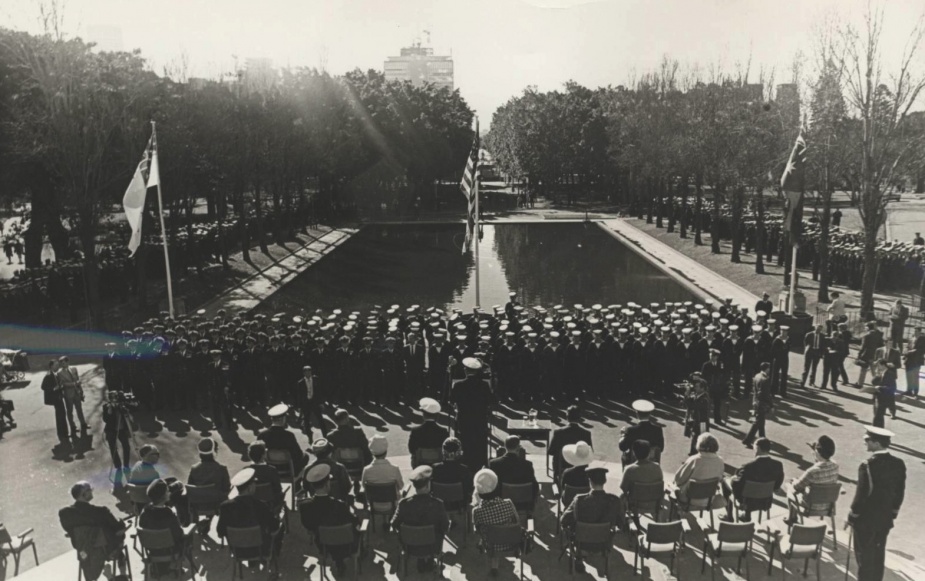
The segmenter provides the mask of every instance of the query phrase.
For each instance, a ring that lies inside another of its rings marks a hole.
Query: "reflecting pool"
[[[484,310],[506,303],[509,291],[516,291],[523,305],[624,304],[630,301],[641,303],[694,300],[690,292],[594,224],[574,223],[484,224],[480,244],[480,304]],[[459,224],[431,225],[369,225],[268,299],[258,310],[265,313],[337,308],[364,311],[377,306],[400,304],[403,308],[413,304],[470,310],[475,304],[475,265],[473,252],[461,253],[466,226]]]

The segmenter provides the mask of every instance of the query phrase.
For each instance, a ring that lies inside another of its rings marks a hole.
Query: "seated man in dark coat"
[[[280,520],[265,503],[254,497],[256,486],[255,473],[253,469],[245,468],[236,474],[231,481],[232,486],[236,487],[238,493],[235,498],[225,501],[220,505],[217,529],[218,537],[226,538],[228,527],[241,528],[260,527],[262,535],[262,549],[245,549],[238,552],[238,556],[247,559],[257,559],[262,554],[268,554],[271,550],[274,555],[278,555],[281,547]]]
[[[229,472],[226,466],[215,460],[216,442],[211,438],[204,438],[199,442],[198,447],[200,462],[192,466],[187,480],[187,484],[200,487],[211,486],[212,493],[217,503],[227,498],[231,488]]]
[[[435,483],[448,484],[461,483],[463,488],[463,499],[461,504],[445,504],[446,509],[452,511],[458,510],[464,506],[468,506],[473,493],[473,475],[471,470],[460,461],[463,453],[460,441],[455,438],[447,438],[443,444],[443,461],[435,465],[430,480]]]
[[[192,549],[190,535],[195,528],[195,524],[186,527],[182,527],[176,513],[167,506],[169,498],[169,490],[166,481],[159,479],[148,485],[147,496],[151,502],[143,509],[139,517],[139,528],[147,530],[170,530],[175,546],[162,549],[148,549],[148,554],[155,557],[180,553],[186,556]],[[168,563],[155,563],[155,565],[165,565]]]
[[[440,450],[444,441],[449,437],[449,431],[437,423],[437,418],[441,410],[440,403],[433,398],[421,398],[420,407],[424,417],[424,423],[411,429],[409,436],[408,446],[413,469],[424,462],[417,455],[418,451],[423,449]]]
[[[392,530],[400,532],[401,525],[418,526],[434,525],[435,531],[435,541],[433,551],[440,552],[445,535],[449,527],[449,519],[442,501],[430,494],[430,484],[433,471],[431,467],[424,465],[415,468],[410,477],[416,493],[399,501],[391,522]],[[418,570],[422,572],[433,568],[434,561],[418,558]]]
[[[608,523],[612,526],[620,525],[623,513],[621,501],[617,496],[604,491],[608,469],[601,464],[591,464],[585,471],[588,477],[591,488],[590,493],[577,495],[569,506],[564,511],[561,518],[561,526],[569,535],[573,534],[576,522],[589,523],[593,524]],[[584,565],[579,555],[576,564],[576,571],[584,572]]]
[[[75,501],[73,505],[62,508],[59,512],[59,519],[62,527],[70,538],[72,545],[78,552],[82,568],[87,579],[94,580],[98,578],[106,561],[109,557],[122,550],[125,539],[125,525],[115,517],[108,508],[89,504],[93,499],[93,489],[88,481],[80,481],[72,486],[70,492]],[[126,569],[126,564],[120,553],[118,566],[124,575]]]
[[[330,527],[351,524],[356,527],[358,520],[346,503],[330,496],[330,467],[326,464],[319,464],[309,469],[305,477],[312,495],[309,499],[299,504],[300,519],[304,527],[313,535],[316,544],[321,550],[321,540],[317,528],[321,526]],[[333,548],[330,552],[335,561],[338,576],[343,575],[345,567],[344,559],[355,551],[359,540],[359,534],[355,534],[353,546]]]
[[[255,474],[255,480],[258,485],[263,484],[269,484],[271,488],[273,500],[273,505],[270,509],[274,509],[281,506],[284,500],[281,481],[278,471],[275,467],[269,465],[265,463],[266,449],[266,444],[260,440],[251,443],[248,447],[248,456],[252,463],[248,467],[254,470]]]
[[[582,441],[586,442],[589,446],[593,446],[591,432],[578,424],[581,420],[578,406],[572,405],[567,408],[567,415],[568,425],[564,427],[553,430],[549,448],[547,454],[553,458],[553,466],[554,474],[557,479],[568,465],[563,463],[562,452],[564,446]]]
[[[770,457],[771,441],[765,438],[760,438],[754,443],[756,458],[740,467],[731,481],[731,492],[736,501],[742,502],[744,489],[747,481],[757,483],[774,482],[774,490],[780,488],[784,479],[783,463]],[[755,504],[754,502],[745,504],[741,520],[746,521],[750,520],[750,514],[752,510],[763,510],[771,501],[765,503]],[[727,497],[727,512],[726,519],[731,521],[733,516],[733,504]]]
[[[288,451],[291,456],[295,473],[297,473],[303,469],[307,462],[306,456],[296,439],[295,434],[287,429],[287,414],[290,408],[285,404],[279,404],[269,409],[269,415],[272,425],[258,434],[257,438],[265,442],[268,450],[281,450]]]
[[[362,456],[362,465],[365,466],[372,462],[372,455],[369,449],[367,437],[361,428],[355,425],[348,411],[344,409],[337,409],[334,414],[334,419],[338,427],[329,433],[327,439],[330,444],[336,449],[354,448],[361,450]]]
[[[503,490],[503,484],[524,484],[529,483],[533,485],[533,498],[535,502],[538,497],[539,487],[532,463],[525,458],[526,453],[520,444],[520,438],[516,436],[509,436],[505,441],[505,453],[502,457],[491,460],[488,467],[498,476],[500,490]],[[518,506],[518,510],[523,511],[525,507]]]

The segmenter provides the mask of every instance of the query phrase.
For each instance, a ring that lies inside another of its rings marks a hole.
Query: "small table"
[[[546,464],[547,476],[550,472],[550,455],[549,457],[550,436],[552,429],[552,425],[548,422],[538,420],[534,423],[520,419],[507,419],[506,430],[508,434],[520,436],[523,439],[534,441],[541,440],[546,442]]]

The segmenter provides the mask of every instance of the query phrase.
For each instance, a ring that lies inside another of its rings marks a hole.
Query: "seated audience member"
[[[430,493],[431,476],[433,471],[431,467],[422,465],[413,470],[410,477],[415,492],[413,496],[403,498],[399,503],[391,522],[392,530],[400,532],[400,525],[419,526],[433,525],[435,529],[435,541],[433,550],[438,553],[443,545],[444,537],[449,527],[449,519],[443,502]],[[433,568],[434,564],[433,560],[418,558],[418,570],[422,572]]]
[[[367,439],[363,431],[359,426],[355,425],[348,411],[344,409],[337,409],[334,414],[334,419],[337,427],[328,434],[327,441],[336,449],[355,448],[361,450],[364,465],[368,465],[372,460],[372,456]]]
[[[686,459],[675,473],[675,482],[678,499],[682,502],[687,502],[686,491],[691,480],[700,481],[715,479],[719,480],[725,492],[726,485],[723,479],[725,468],[724,460],[718,455],[719,445],[718,440],[709,432],[698,435],[696,446],[698,453]]]
[[[590,445],[583,441],[573,444],[566,445],[562,451],[563,458],[566,464],[570,466],[562,472],[558,483],[562,497],[562,503],[566,508],[574,498],[574,494],[566,491],[566,487],[581,489],[586,489],[590,487],[586,471],[593,458],[593,451]]]
[[[276,468],[266,463],[266,446],[264,442],[259,440],[251,443],[248,447],[248,456],[252,463],[248,467],[254,470],[256,484],[270,484],[273,498],[273,509],[280,507],[284,500],[283,495],[282,486],[279,474]]]
[[[412,428],[409,435],[408,446],[413,468],[419,464],[417,456],[417,452],[422,449],[441,449],[443,443],[449,435],[449,431],[436,422],[441,410],[440,403],[431,398],[422,398],[418,403],[424,419],[421,425]]]
[[[452,437],[446,439],[443,444],[443,461],[435,465],[432,472],[431,481],[435,483],[448,484],[462,483],[463,489],[463,506],[468,506],[469,500],[472,496],[473,491],[472,474],[470,469],[460,461],[462,454],[462,445],[457,438]],[[452,511],[459,510],[461,506],[445,505],[446,509]]]
[[[558,478],[568,465],[563,463],[562,450],[566,445],[578,443],[580,441],[587,442],[589,446],[593,446],[591,432],[580,425],[581,417],[579,408],[575,405],[570,405],[566,411],[568,425],[554,430],[551,437],[548,453],[553,458],[553,468],[555,477]]]
[[[101,573],[105,563],[108,559],[118,553],[119,568],[124,575],[127,566],[121,553],[125,539],[125,524],[117,519],[108,508],[91,504],[93,497],[93,488],[88,481],[79,481],[71,487],[70,493],[75,503],[59,510],[59,520],[62,527],[71,540],[72,547],[80,554],[81,567],[87,579],[97,579]],[[96,546],[100,533],[104,542],[102,546]]]
[[[364,468],[361,478],[364,489],[371,484],[380,484],[393,483],[396,491],[396,498],[400,497],[404,483],[400,470],[388,460],[386,458],[388,451],[388,442],[386,438],[377,434],[372,437],[369,441],[369,446],[374,458],[371,464]]]
[[[147,530],[170,530],[175,547],[160,549],[148,549],[148,555],[155,557],[170,555],[177,552],[185,554],[192,549],[190,534],[196,526],[182,527],[176,514],[167,505],[169,498],[169,489],[165,480],[157,479],[148,486],[147,493],[150,502],[142,511],[139,517],[139,528]],[[155,563],[155,565],[164,566],[168,563]],[[161,566],[160,574],[164,572]],[[155,567],[156,572],[159,567]]]
[[[226,499],[231,489],[229,472],[226,466],[220,463],[215,459],[216,443],[212,438],[204,438],[199,442],[198,447],[200,462],[192,466],[187,481],[190,485],[201,487],[210,486],[216,502]]]
[[[152,445],[144,445],[139,450],[140,460],[134,465],[129,473],[128,480],[129,484],[147,487],[156,480],[162,479],[167,483],[169,491],[169,505],[176,509],[178,518],[185,527],[190,521],[190,514],[184,486],[176,477],[170,477],[162,478],[158,471],[157,466],[160,456],[158,448]]]
[[[563,512],[561,519],[561,524],[563,528],[569,535],[573,534],[576,522],[595,524],[608,523],[613,527],[620,524],[624,514],[621,501],[617,496],[604,491],[608,469],[601,464],[592,464],[585,469],[591,488],[590,492],[577,495]],[[575,565],[578,572],[584,572],[584,565],[579,552]]]
[[[744,490],[746,482],[762,483],[769,482],[774,482],[774,490],[780,488],[784,479],[784,472],[783,465],[780,461],[770,457],[771,441],[765,438],[759,438],[755,443],[755,452],[756,458],[740,467],[731,481],[731,493],[737,502],[742,503]],[[751,510],[763,510],[768,503],[758,504],[745,503],[744,512],[741,516],[741,520],[750,521]],[[727,495],[727,520],[733,523],[733,504]]]
[[[474,476],[474,487],[478,497],[478,503],[473,509],[472,519],[475,530],[480,536],[480,546],[487,549],[487,541],[485,536],[487,527],[493,525],[518,524],[519,520],[516,508],[511,500],[500,497],[499,478],[491,469],[482,469]],[[495,556],[491,561],[491,575],[496,576],[498,571],[499,557]],[[515,547],[500,545],[493,547],[498,551],[510,550]]]
[[[279,404],[267,410],[271,421],[271,426],[258,434],[257,438],[265,442],[268,450],[281,450],[288,451],[292,460],[294,472],[297,474],[303,469],[307,462],[307,457],[297,441],[294,433],[287,428],[287,415],[290,407],[285,404]]]
[[[305,468],[296,480],[300,483],[300,488],[311,490],[306,485],[306,476],[310,469],[321,464],[329,465],[330,471],[330,486],[329,495],[350,504],[351,481],[345,467],[333,459],[332,454],[334,449],[326,439],[318,439],[312,445],[312,452],[317,459]]]
[[[497,476],[501,484],[532,484],[534,500],[538,499],[539,487],[532,463],[526,459],[526,453],[521,445],[519,436],[508,436],[505,441],[505,454],[499,458],[495,458],[489,462],[489,467]]]
[[[636,482],[644,483],[663,482],[665,477],[659,464],[649,459],[651,448],[648,441],[644,440],[635,440],[632,444],[632,452],[633,456],[636,460],[625,467],[621,483],[621,489],[625,495],[631,495],[633,492],[633,487]]]
[[[306,529],[313,535],[316,546],[321,550],[321,540],[317,530],[319,526],[332,527],[351,523],[355,528],[358,523],[358,519],[351,511],[349,506],[344,502],[335,498],[330,495],[331,477],[330,465],[325,464],[319,464],[310,468],[304,477],[310,489],[311,497],[300,503],[298,508],[301,522]],[[360,535],[355,534],[354,545],[347,547],[339,547],[330,549],[330,554],[334,558],[338,576],[343,575],[345,568],[345,558],[356,550]]]
[[[226,538],[228,527],[239,528],[260,527],[262,535],[262,552],[255,549],[247,549],[238,552],[239,556],[248,560],[258,558],[261,552],[266,553],[270,551],[275,555],[279,554],[281,548],[282,538],[280,531],[281,522],[278,515],[273,512],[266,504],[254,497],[256,486],[254,469],[244,468],[232,478],[231,483],[237,490],[237,495],[233,498],[225,501],[220,505],[217,526],[217,532],[220,538]]]
[[[817,484],[833,484],[838,482],[839,470],[839,465],[831,460],[836,450],[835,442],[826,435],[821,435],[811,446],[814,452],[814,464],[807,469],[801,476],[791,482],[791,487],[797,504],[805,505],[804,498],[810,487]],[[796,523],[798,515],[794,512],[795,506],[791,506],[791,512],[787,520],[788,524]],[[826,507],[819,505],[808,507],[812,510],[821,510]]]

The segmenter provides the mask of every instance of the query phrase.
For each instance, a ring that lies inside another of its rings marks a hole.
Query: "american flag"
[[[460,186],[462,191],[468,202],[467,221],[467,225],[465,241],[462,249],[464,253],[469,249],[475,227],[476,215],[476,202],[478,194],[479,168],[479,156],[480,144],[478,119],[476,118],[474,138],[471,150],[469,154]]]

